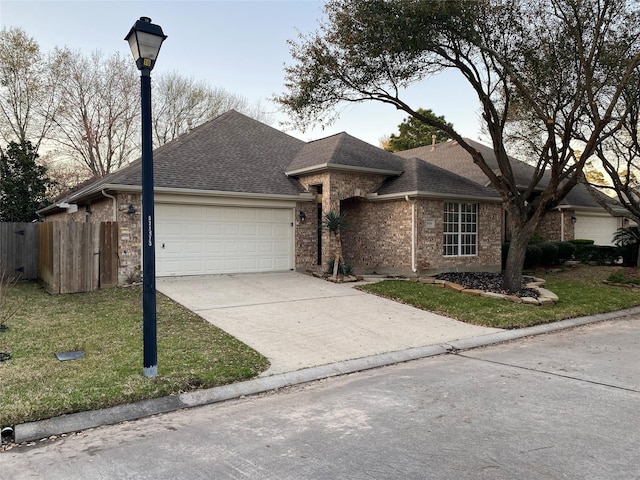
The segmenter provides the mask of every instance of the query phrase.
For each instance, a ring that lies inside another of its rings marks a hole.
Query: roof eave
[[[607,210],[600,206],[589,206],[566,204],[555,206],[554,209],[559,210],[564,210],[585,211],[597,213],[603,213],[603,215],[611,215]],[[615,212],[616,216],[630,216],[630,214],[627,210],[622,207],[618,206],[611,206],[612,210]]]
[[[264,193],[244,192],[222,191],[212,190],[190,189],[163,187],[155,187],[154,193],[172,194],[178,194],[198,196],[246,198],[256,199],[277,200],[311,201],[316,199],[316,195],[310,192],[301,192],[297,195],[289,194],[276,194]]]
[[[326,163],[295,170],[286,171],[285,175],[294,177],[297,176],[307,175],[317,173],[324,171],[341,171],[357,173],[371,174],[375,174],[387,176],[398,176],[402,174],[403,170],[396,170],[380,169],[368,167],[363,167],[330,163]]]
[[[502,203],[502,199],[498,197],[490,196],[456,194],[432,192],[426,191],[407,191],[405,192],[401,192],[381,195],[376,193],[367,195],[366,199],[373,201],[380,201],[398,199],[403,199],[407,197],[434,199],[470,200],[494,203]]]

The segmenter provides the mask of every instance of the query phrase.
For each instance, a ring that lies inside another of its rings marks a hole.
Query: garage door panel
[[[224,234],[223,230],[223,226],[219,224],[216,224],[206,223],[205,230],[206,235],[211,236],[220,236]]]
[[[186,245],[185,253],[189,255],[198,254],[203,254],[204,252],[204,244],[200,243],[191,242],[187,244]]]
[[[224,253],[224,245],[222,241],[214,242],[210,242],[209,240],[206,244],[206,254],[215,256],[220,255]]]
[[[608,216],[606,217],[602,216],[584,215],[576,214],[576,222],[574,226],[574,238],[579,239],[589,239],[594,241],[596,245],[613,245],[613,236],[619,226],[620,220],[617,218]]]
[[[258,226],[254,224],[252,225],[242,225],[241,232],[242,235],[247,236],[254,236],[258,235]]]
[[[224,224],[223,227],[223,235],[228,236],[237,236],[240,232],[240,225],[236,224]]]
[[[165,252],[170,255],[178,255],[184,253],[183,245],[180,243],[170,242],[172,243],[168,243],[160,244],[161,246],[164,245],[164,247],[161,247],[162,252],[158,252],[157,255],[158,255]]]
[[[190,237],[193,236],[198,235],[202,235],[204,232],[203,228],[204,226],[200,224],[189,224],[184,227],[183,234]]]
[[[255,207],[236,207],[158,204],[156,208],[156,241],[158,245],[165,244],[165,248],[158,248],[156,254],[157,276],[214,274],[287,270],[293,268],[293,246],[292,209],[263,208]]]

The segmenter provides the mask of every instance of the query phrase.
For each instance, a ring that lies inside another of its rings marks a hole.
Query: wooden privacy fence
[[[18,276],[22,279],[29,280],[33,280],[37,278],[37,223],[10,223],[2,222],[0,225],[0,268],[8,277]]]
[[[47,222],[38,224],[38,277],[45,288],[51,293],[70,293],[85,292],[117,285],[118,255],[118,230],[116,222],[89,223],[79,222]]]

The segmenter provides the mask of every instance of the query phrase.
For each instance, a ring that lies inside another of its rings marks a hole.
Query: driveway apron
[[[494,333],[500,329],[475,326],[369,294],[353,288],[353,283],[337,284],[296,272],[245,274],[159,278],[156,285],[159,291],[266,356],[272,364],[263,375],[271,375],[343,361]]]

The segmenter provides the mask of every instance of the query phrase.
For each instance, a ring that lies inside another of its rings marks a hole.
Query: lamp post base
[[[144,376],[148,378],[152,378],[156,376],[157,374],[157,365],[156,365],[148,367],[144,367],[143,370]]]

